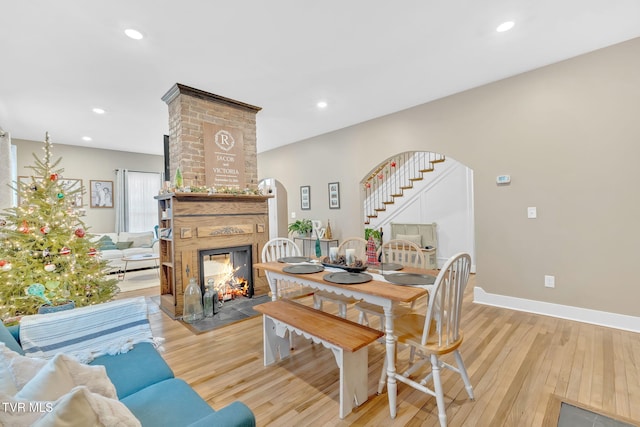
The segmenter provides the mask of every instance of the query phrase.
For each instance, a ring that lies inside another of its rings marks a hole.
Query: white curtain
[[[162,185],[161,174],[152,172],[142,172],[126,170],[118,170],[116,173],[116,185],[117,197],[115,206],[116,210],[116,230],[119,232],[123,231],[134,232],[151,231],[157,225],[158,213],[157,200],[154,199]]]

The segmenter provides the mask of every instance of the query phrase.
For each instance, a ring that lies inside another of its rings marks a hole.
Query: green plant
[[[365,228],[365,240],[369,240],[369,237],[373,237],[374,240],[376,244],[376,247],[380,247],[381,243],[382,234],[380,230],[378,230],[370,228]]]
[[[313,228],[312,223],[310,219],[301,219],[289,224],[288,229],[289,232],[296,232],[300,235],[305,235],[311,232],[312,228]]]

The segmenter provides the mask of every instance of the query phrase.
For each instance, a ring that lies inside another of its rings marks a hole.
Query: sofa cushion
[[[235,401],[229,405],[189,425],[188,427],[199,427],[222,426],[247,427],[255,427],[256,425],[255,417],[251,410],[243,403],[239,401]]]
[[[129,352],[113,356],[106,355],[98,357],[91,361],[89,365],[100,365],[104,366],[111,381],[115,386],[117,394],[120,399],[135,393],[144,388],[155,383],[175,377],[170,368],[151,343],[138,343]]]
[[[24,356],[24,352],[21,347],[8,328],[0,321],[0,341],[5,343],[8,348]]]
[[[154,384],[126,397],[121,400],[144,426],[185,426],[195,422],[215,412],[187,383],[180,379],[174,378]]]

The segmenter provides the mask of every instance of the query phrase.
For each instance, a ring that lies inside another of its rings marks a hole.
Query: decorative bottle
[[[184,303],[183,322],[192,323],[203,318],[202,292],[194,277],[189,279],[189,283],[184,293]]]
[[[316,230],[315,253],[317,258],[321,258],[322,254],[321,246],[319,237],[318,230]]]
[[[328,239],[332,239],[332,232],[329,220],[327,222],[327,226],[325,232],[325,238]]]
[[[213,317],[214,313],[214,304],[217,303],[217,292],[214,291],[214,283],[213,279],[209,279],[207,283],[206,290],[204,297],[204,317]],[[214,294],[216,298],[214,299]]]

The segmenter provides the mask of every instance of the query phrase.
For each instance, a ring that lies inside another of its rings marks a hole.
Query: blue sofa
[[[119,399],[136,416],[143,426],[192,427],[217,426],[232,427],[255,427],[255,416],[246,405],[237,401],[215,412],[185,381],[175,378],[169,366],[150,343],[138,343],[129,352],[113,356],[100,356],[89,364],[105,366],[107,374],[114,385]],[[19,353],[24,354],[19,342],[19,326],[5,327],[0,321],[0,341],[4,342],[9,348]]]

